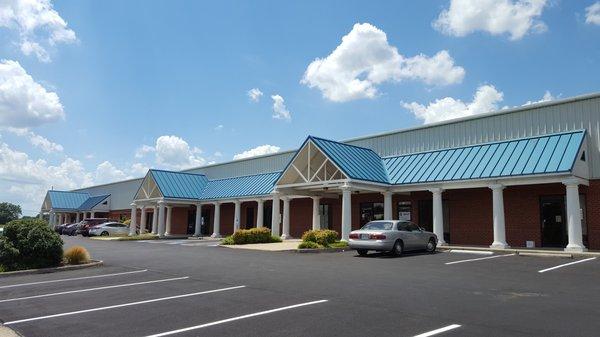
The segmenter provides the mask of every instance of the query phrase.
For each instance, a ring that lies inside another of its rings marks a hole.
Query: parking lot
[[[397,258],[379,254],[359,258],[354,252],[314,254],[236,250],[215,246],[214,242],[183,240],[147,242],[113,242],[66,237],[66,246],[80,244],[86,246],[95,258],[105,260],[103,267],[48,274],[0,278],[0,321],[26,336],[395,336],[587,336],[596,335],[600,325],[597,314],[600,297],[600,259],[588,258],[525,257],[513,255],[490,255],[467,253],[412,254]]]

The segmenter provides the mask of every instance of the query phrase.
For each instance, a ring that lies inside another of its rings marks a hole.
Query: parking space
[[[27,336],[328,336],[336,335],[353,336],[377,335],[384,336],[587,335],[600,328],[594,317],[599,294],[600,259],[573,259],[468,253],[408,254],[397,259],[380,253],[361,258],[353,252],[330,254],[305,254],[240,251],[210,246],[208,242],[190,248],[182,245],[183,241],[174,244],[139,242],[109,242],[74,238],[67,240],[67,245],[84,244],[98,257],[105,261],[105,267],[49,274],[23,276],[0,279],[0,319],[8,326]]]

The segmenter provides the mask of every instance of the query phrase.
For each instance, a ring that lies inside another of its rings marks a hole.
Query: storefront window
[[[412,221],[412,206],[410,201],[400,201],[402,202],[398,202],[398,206],[397,211],[398,209],[398,215],[397,219],[399,220],[408,221]]]
[[[319,207],[320,225],[321,229],[329,229],[330,227],[329,221],[330,215],[330,209],[328,204],[320,204]]]
[[[384,220],[384,203],[360,203],[361,221],[361,227],[370,221],[379,220]]]

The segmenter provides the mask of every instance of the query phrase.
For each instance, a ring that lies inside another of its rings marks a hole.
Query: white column
[[[352,224],[351,213],[351,191],[350,186],[345,185],[341,187],[342,193],[342,222],[341,226],[342,228],[341,239],[345,241],[349,241],[349,235],[351,231]]]
[[[566,187],[567,220],[568,244],[564,251],[578,252],[582,252],[587,250],[583,243],[581,216],[581,209],[579,199],[578,185],[579,181],[575,179],[566,179],[563,183]]]
[[[392,201],[392,197],[393,193],[391,192],[383,192],[384,200],[384,220],[393,220]]]
[[[165,202],[163,201],[159,201],[158,204],[158,210],[159,208],[158,217],[158,233],[159,237],[163,238],[165,234]]]
[[[283,203],[283,216],[282,229],[282,233],[281,238],[285,240],[291,238],[290,233],[290,198],[288,197],[282,197]]]
[[[258,199],[257,202],[257,214],[256,227],[258,228],[262,228],[264,224],[264,200],[262,199]]]
[[[272,217],[271,232],[273,236],[278,236],[280,235],[280,231],[279,229],[281,220],[280,211],[280,195],[278,191],[274,191],[272,194],[273,198],[272,199]]]
[[[202,216],[202,204],[198,203],[197,205],[196,203],[196,212],[195,225],[195,229],[194,236],[199,237],[201,236],[201,228],[202,222],[201,224]]]
[[[131,236],[135,235],[137,222],[137,207],[135,203],[132,203],[131,206],[131,218],[129,235]]]
[[[140,235],[145,233],[146,228],[146,220],[147,218],[146,207],[147,206],[143,205],[139,208],[141,208],[141,212],[140,227],[139,233]]]
[[[165,236],[168,236],[172,234],[172,211],[173,207],[170,205],[168,205],[166,206],[167,210],[166,223]]]
[[[95,213],[93,210],[90,214],[90,218],[95,218]]]
[[[241,209],[241,203],[239,200],[235,200],[234,203],[235,206],[234,211],[234,229],[233,227],[234,232],[238,231],[240,229]]]
[[[319,212],[320,208],[320,201],[321,197],[319,196],[314,196],[312,197],[311,197],[313,202],[312,213],[312,229],[315,230],[319,230],[321,229],[320,220],[320,216]]]
[[[58,215],[59,220],[59,224],[64,224],[64,222],[63,213],[59,213],[59,217]]]
[[[78,211],[76,214],[76,222],[79,223],[80,221],[80,214]]]
[[[443,223],[444,225],[443,215],[442,194],[443,190],[440,188],[429,189],[433,196],[433,231],[436,235],[438,239],[438,245],[442,245],[446,244],[444,240],[444,230]]]
[[[157,234],[158,232],[158,206],[155,205],[153,208],[153,214],[152,225],[152,229],[151,233],[153,234]]]
[[[221,237],[220,232],[220,202],[215,202],[214,204],[214,208],[213,229],[213,234],[210,236],[213,238],[219,238]]]
[[[509,247],[506,241],[505,220],[504,208],[503,193],[504,186],[500,184],[494,184],[488,187],[492,190],[493,204],[493,224],[494,240],[490,247],[493,248],[505,248]]]

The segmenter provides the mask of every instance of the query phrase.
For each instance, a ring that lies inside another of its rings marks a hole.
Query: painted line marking
[[[468,262],[477,261],[489,259],[505,257],[512,256],[516,255],[514,254],[506,254],[502,255],[498,255],[485,257],[471,259],[455,261],[451,262],[444,263],[447,265],[450,265],[455,264]]]
[[[320,300],[309,302],[277,308],[245,315],[230,318],[212,322],[180,329],[174,330],[152,335],[146,336],[147,337],[159,337],[166,336],[199,329],[244,319],[259,316],[273,313],[281,311],[293,309],[306,306],[328,302],[328,300]]]
[[[172,296],[152,299],[148,300],[127,303],[109,306],[88,309],[43,316],[36,317],[12,321],[4,322],[4,325],[9,325],[33,321],[35,321],[53,318],[73,315],[85,313],[112,309],[131,306],[156,302],[169,300],[201,295],[238,289],[246,287],[242,285],[243,286],[237,286],[217,289],[205,291]]]
[[[449,331],[460,327],[462,326],[457,324],[453,324],[438,329],[427,332],[414,336],[415,337],[427,337],[432,336]]]
[[[2,286],[0,286],[0,289],[16,287],[41,284],[61,282],[69,281],[74,280],[78,280],[98,278],[108,277],[115,276],[131,274],[137,273],[148,272],[147,269],[140,270],[110,274],[106,274],[90,276],[71,278],[53,280],[34,282],[18,284]]]
[[[101,290],[117,288],[148,284],[157,283],[167,282],[179,280],[188,279],[189,277],[188,276],[184,277],[171,278],[156,280],[139,282],[115,285],[91,288],[53,293],[38,295],[23,297],[6,299],[0,300],[0,303],[31,299],[47,297],[69,294]]]
[[[596,257],[592,257],[590,258],[589,258],[572,262],[563,264],[549,268],[537,271],[539,272],[537,273],[542,273],[553,270],[571,265],[572,265],[589,261],[597,259]]]
[[[451,253],[461,253],[474,254],[487,255],[491,255],[495,254],[491,251],[487,251],[471,250],[455,249],[450,250]]]

